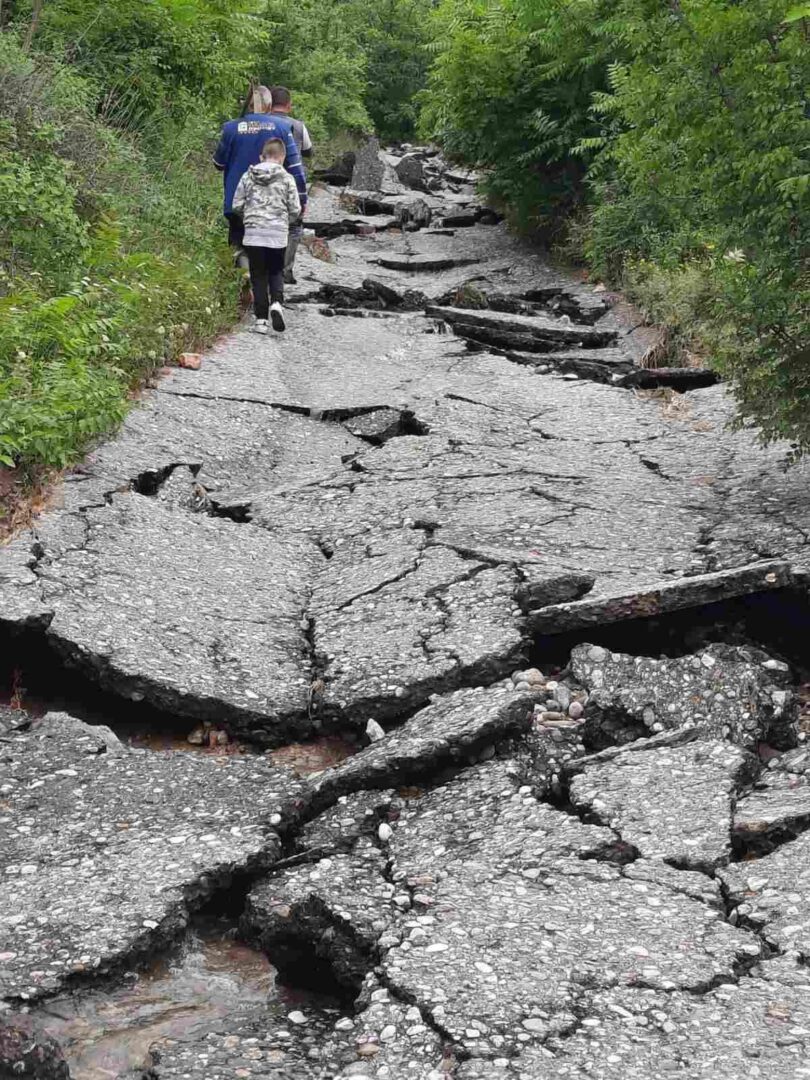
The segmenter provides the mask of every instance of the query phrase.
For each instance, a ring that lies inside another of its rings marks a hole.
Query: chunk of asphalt
[[[590,695],[585,711],[587,741],[595,748],[631,741],[646,734],[693,726],[714,738],[727,739],[751,751],[762,741],[784,749],[795,745],[797,706],[792,692],[787,686],[787,669],[758,649],[714,644],[691,656],[658,659],[611,652],[600,646],[579,645],[572,651],[570,668],[573,680],[586,688]]]
[[[33,723],[33,730],[38,737],[52,739],[58,742],[66,738],[76,747],[84,747],[86,754],[125,754],[127,750],[109,726],[103,725],[91,725],[65,712],[49,712]]]
[[[45,730],[4,735],[2,794],[4,808],[0,844],[5,871],[0,879],[0,998],[32,1002],[72,983],[127,968],[172,942],[183,931],[190,914],[236,873],[269,867],[281,854],[278,828],[297,822],[307,800],[306,787],[287,773],[254,758],[213,758],[179,752],[87,753],[93,739],[65,725],[57,739],[47,724]]]
[[[546,1046],[524,1045],[517,1057],[499,1063],[497,1075],[516,1080],[590,1080],[597,1074],[601,1080],[648,1080],[652,1077],[714,1078],[732,1080],[753,1075],[772,1080],[801,1076],[807,1049],[810,1026],[810,979],[806,970],[778,958],[759,965],[750,976],[722,984],[700,995],[618,987],[596,994],[582,1011],[577,1029],[562,1039],[551,1039]],[[472,1060],[461,1064],[455,1074],[459,1080],[489,1080],[493,1075],[493,1061]]]
[[[799,774],[780,770],[769,770],[764,773],[751,791],[738,801],[734,814],[733,831],[735,841],[744,850],[765,849],[797,835],[810,825],[810,779],[806,773]]]
[[[372,837],[377,834],[380,824],[388,819],[390,815],[398,816],[398,799],[395,790],[361,790],[339,797],[333,806],[305,825],[295,842],[296,851],[311,858],[320,858],[350,851],[361,837]]]
[[[55,613],[47,637],[67,659],[104,686],[132,700],[145,700],[170,712],[195,718],[225,720],[233,732],[273,745],[311,728],[308,712],[311,682],[308,641],[302,624],[308,599],[308,579],[322,558],[313,544],[297,537],[281,538],[255,527],[199,515],[177,514],[154,499],[130,494],[115,496],[110,505],[86,511],[86,537],[80,546],[53,546],[37,568],[43,597]]]
[[[737,794],[758,772],[758,761],[754,756],[724,741],[701,739],[679,746],[620,753],[607,762],[588,766],[571,781],[570,799],[579,810],[592,812],[597,820],[612,828],[645,858],[666,860],[680,866],[709,872],[729,861],[732,851],[732,815]]]
[[[283,972],[299,963],[299,951],[303,946],[328,964],[338,982],[357,993],[374,963],[374,950],[379,939],[395,919],[394,886],[385,878],[386,858],[369,840],[361,840],[352,852],[332,855],[317,862],[283,870],[260,882],[250,892],[240,924],[242,933],[270,956]]]
[[[738,863],[722,869],[718,873],[737,920],[758,930],[766,942],[780,952],[800,957],[803,961],[810,957],[810,833],[806,832],[762,858]]]
[[[649,617],[693,607],[697,607],[755,593],[772,591],[792,586],[794,581],[791,565],[783,561],[770,561],[687,577],[677,581],[662,583],[654,588],[642,588],[635,591],[595,594],[576,601],[552,605],[529,612],[529,625],[534,633],[555,634],[632,619]]]
[[[342,764],[319,777],[316,782],[317,799],[322,800],[362,789],[387,787],[430,776],[443,767],[463,762],[501,739],[529,729],[536,698],[530,694],[516,693],[512,682],[503,682],[490,687],[465,688],[437,698],[383,738],[364,749]]]

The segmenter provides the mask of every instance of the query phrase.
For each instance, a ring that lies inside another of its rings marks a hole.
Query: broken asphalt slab
[[[269,867],[282,852],[278,828],[296,823],[304,806],[304,786],[293,777],[254,758],[210,758],[179,752],[107,751],[90,732],[47,724],[29,733],[7,734],[2,740],[0,843],[3,870],[0,876],[0,999],[26,1003],[111,972],[115,973],[156,953],[181,935],[191,913],[238,872]]]
[[[37,572],[43,600],[52,613],[46,639],[70,662],[125,698],[147,701],[168,712],[203,719],[227,720],[233,731],[248,732],[256,739],[272,742],[306,729],[312,676],[306,613],[311,566],[323,558],[310,543],[291,537],[286,541],[250,526],[175,511],[152,499],[132,493],[115,496],[109,505],[86,511],[79,536],[57,530],[39,557]]]
[[[680,746],[640,749],[619,753],[609,761],[587,766],[573,778],[569,789],[573,806],[615,830],[623,841],[646,858],[665,860],[671,864],[710,872],[729,861],[732,853],[732,815],[737,795],[759,770],[754,757],[723,741],[701,739]]]

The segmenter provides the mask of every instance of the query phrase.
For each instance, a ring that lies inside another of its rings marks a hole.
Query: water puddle
[[[339,735],[327,735],[306,743],[292,743],[267,752],[268,759],[276,766],[289,768],[299,777],[310,776],[339,764],[360,750],[360,746]]]
[[[71,1080],[113,1080],[148,1064],[150,1048],[167,1040],[180,1040],[202,1034],[240,1007],[267,1004],[269,1022],[283,1022],[291,1010],[302,1007],[301,993],[276,984],[276,970],[264,955],[237,940],[230,920],[211,917],[199,920],[176,955],[158,962],[152,969],[133,977],[121,987],[52,999],[38,1013],[38,1019],[47,1032],[61,1043],[70,1067]],[[313,1007],[312,995],[306,995],[306,1006]],[[331,1002],[316,1003],[322,1012]]]

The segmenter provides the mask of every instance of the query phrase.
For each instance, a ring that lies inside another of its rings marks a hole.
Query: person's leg
[[[269,287],[271,302],[284,303],[284,276],[285,254],[286,249],[282,248],[267,249],[268,259],[268,265]]]
[[[248,269],[248,262],[243,244],[245,229],[243,218],[239,214],[231,213],[226,216],[228,221],[229,233],[228,240],[229,244],[234,250],[234,264],[241,269]]]
[[[293,271],[295,259],[299,245],[303,235],[303,224],[295,224],[290,227],[288,244],[286,252],[284,271],[284,279],[286,283],[292,284],[296,283]]]
[[[284,296],[284,273],[285,249],[279,248],[277,249],[268,249],[268,273],[271,304],[270,309],[270,316],[274,330],[283,331],[286,327],[282,307]]]
[[[254,310],[257,321],[264,321],[268,320],[270,302],[269,291],[269,278],[268,249],[256,247],[245,247],[249,262],[251,282],[254,298]]]
[[[243,218],[238,214],[230,213],[226,215],[228,223],[229,233],[228,239],[229,245],[235,248],[242,248],[245,229]]]

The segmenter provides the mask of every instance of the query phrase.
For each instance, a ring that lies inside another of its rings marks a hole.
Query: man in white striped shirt
[[[302,159],[311,158],[313,151],[313,144],[306,125],[302,121],[291,116],[292,104],[292,95],[288,88],[278,85],[270,87],[272,98],[272,115],[286,118],[292,125],[292,133]],[[293,269],[297,251],[303,232],[303,210],[299,221],[291,224],[290,228],[284,275],[285,283],[296,284]]]

